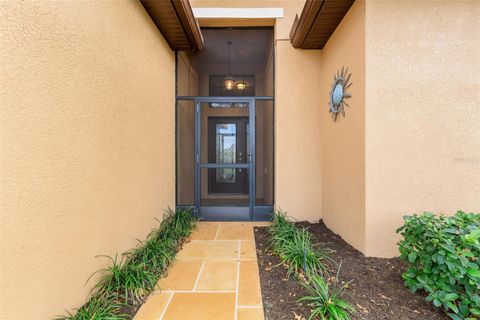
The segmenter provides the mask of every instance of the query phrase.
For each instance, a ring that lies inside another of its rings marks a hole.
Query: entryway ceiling
[[[228,65],[228,50],[227,41],[232,41],[231,50],[231,60],[232,66],[235,64],[249,64],[264,65],[268,59],[272,42],[273,33],[271,29],[202,29],[202,33],[204,40],[204,46],[202,50],[191,59],[198,69],[202,69],[202,65]]]

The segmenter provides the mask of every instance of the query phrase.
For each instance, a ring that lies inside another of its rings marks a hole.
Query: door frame
[[[194,204],[196,213],[201,219],[210,220],[244,220],[249,221],[254,220],[255,205],[256,197],[256,147],[255,143],[256,131],[255,117],[256,113],[255,102],[255,97],[194,97],[195,109],[195,187]],[[201,105],[204,103],[223,103],[233,102],[246,103],[249,105],[248,120],[250,131],[247,143],[250,151],[247,155],[247,163],[235,164],[231,164],[201,163],[201,148],[202,120]],[[201,169],[215,169],[217,168],[223,168],[248,169],[248,188],[249,206],[201,206]]]
[[[274,204],[260,205],[255,205],[256,197],[249,197],[249,206],[247,207],[248,213],[245,213],[244,207],[227,206],[209,207],[201,213],[200,210],[200,169],[198,165],[200,157],[199,149],[201,146],[200,136],[197,131],[200,130],[201,118],[198,116],[196,111],[199,107],[201,102],[207,102],[212,100],[226,102],[251,100],[256,101],[271,101],[274,103],[274,96],[230,97],[189,96],[177,96],[175,101],[192,101],[195,115],[195,141],[194,159],[192,159],[194,163],[194,204],[177,204],[176,208],[180,209],[191,210],[200,220],[223,221],[269,221],[274,211]],[[256,180],[248,180],[253,182],[254,195],[256,195],[255,186]],[[257,139],[255,135],[250,134],[253,140]],[[275,134],[273,137],[273,148],[275,144]],[[275,191],[273,197],[273,203],[275,203]],[[255,178],[255,170],[253,174]],[[273,181],[273,186],[276,184]],[[275,175],[273,178],[275,182]],[[272,120],[275,122],[275,118]]]

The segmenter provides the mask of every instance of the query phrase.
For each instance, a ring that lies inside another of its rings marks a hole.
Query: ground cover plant
[[[326,261],[330,259],[326,251],[312,241],[312,236],[306,228],[297,228],[293,223],[289,221],[285,213],[281,212],[277,212],[273,214],[271,226],[268,231],[270,235],[273,252],[278,255],[288,271],[288,276],[294,275],[301,283],[309,294],[299,298],[299,302],[304,301],[308,304],[311,310],[309,319],[334,320],[346,320],[350,319],[350,314],[355,312],[354,307],[341,297],[344,286],[338,286],[338,271],[336,277],[329,276]],[[332,280],[330,284],[325,279]]]
[[[404,225],[396,231],[404,237],[399,243],[399,248],[401,255],[401,259],[405,261],[408,267],[402,276],[405,284],[413,293],[419,290],[427,293],[426,301],[431,301],[437,307],[441,307],[447,312],[451,319],[457,320],[462,319],[480,319],[480,214],[466,213],[459,211],[454,216],[446,217],[442,215],[437,216],[431,213],[425,213],[421,215],[404,216]]]
[[[327,319],[344,320],[351,319],[349,315],[355,312],[354,307],[342,297],[342,292],[346,285],[338,285],[338,274],[333,284],[330,284],[324,280],[322,276],[318,275],[314,275],[309,277],[309,281],[304,285],[309,295],[303,297],[298,301],[306,301],[312,307],[312,312],[309,319],[313,319],[316,317],[322,319]]]
[[[67,311],[67,315],[60,316],[56,319],[87,320],[110,320],[131,319],[140,305],[154,288],[159,278],[165,275],[167,269],[184,242],[195,228],[197,220],[190,210],[174,210],[168,209],[158,227],[151,232],[144,241],[138,240],[139,246],[119,256],[112,257],[102,256],[110,260],[110,265],[94,273],[89,280],[96,274],[100,274],[100,278],[92,290],[90,299],[85,305],[73,313]]]

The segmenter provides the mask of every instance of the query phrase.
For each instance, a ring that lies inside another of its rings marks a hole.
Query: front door
[[[254,220],[255,193],[255,99],[250,97],[200,97],[195,99],[196,110],[195,119],[196,138],[195,149],[195,207],[200,218],[207,220]]]
[[[220,164],[235,164],[246,163],[248,155],[247,147],[249,124],[248,117],[208,117],[208,162]],[[208,194],[231,195],[248,194],[248,178],[246,169],[238,168],[217,168],[209,171],[208,182]]]

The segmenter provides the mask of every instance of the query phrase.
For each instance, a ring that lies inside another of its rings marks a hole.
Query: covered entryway
[[[177,53],[177,110],[176,114],[177,196],[177,205],[183,207],[192,207],[201,219],[208,220],[243,221],[268,219],[273,210],[273,140],[274,117],[273,84],[273,28],[209,28],[201,30],[205,41],[202,51],[195,53]]]

